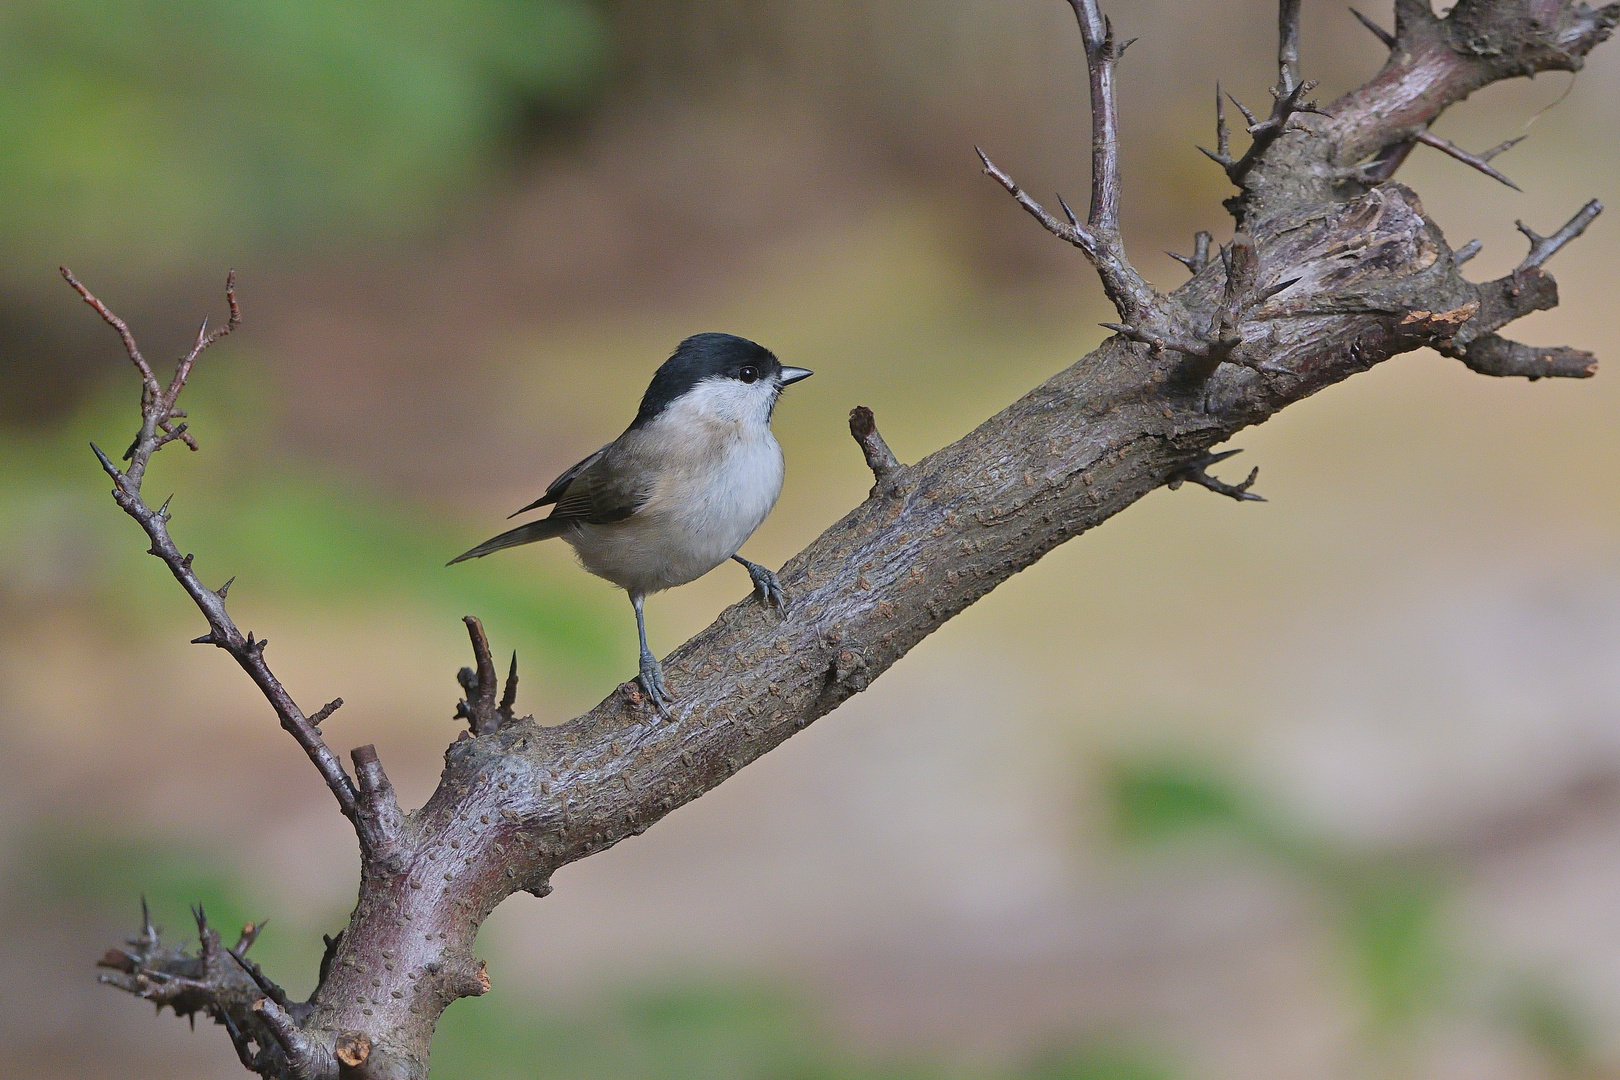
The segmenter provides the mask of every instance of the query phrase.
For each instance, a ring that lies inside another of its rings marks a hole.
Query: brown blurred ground
[[[1101,823],[1098,763],[1166,746],[1222,763],[1308,827],[1358,850],[1432,845],[1464,867],[1448,939],[1488,967],[1547,975],[1585,1009],[1608,1061],[1620,1008],[1620,799],[1584,802],[1519,843],[1476,841],[1584,777],[1620,771],[1620,518],[1615,223],[1607,216],[1557,261],[1564,306],[1516,327],[1520,337],[1592,348],[1608,366],[1592,383],[1487,381],[1428,353],[1396,360],[1242,438],[1268,504],[1239,506],[1197,490],[1163,491],[1009,583],[929,640],[867,693],[648,835],[564,872],[545,902],[519,896],[495,914],[481,940],[497,990],[560,1012],[645,980],[747,973],[799,987],[852,1045],[987,1065],[1017,1059],[1048,1041],[1116,1033],[1161,1049],[1183,1076],[1244,1079],[1382,1075],[1486,1078],[1561,1075],[1519,1037],[1464,1000],[1433,1011],[1401,1053],[1369,1064],[1363,1020],[1317,896],[1274,866],[1238,851],[1122,856]],[[714,64],[674,62],[723,17],[679,33],[681,5],[615,9],[633,72],[580,136],[449,210],[440,235],[412,246],[313,254],[242,267],[247,359],[262,382],[274,471],[332,477],[412,506],[423,522],[474,539],[580,453],[617,432],[653,366],[684,333],[718,327],[755,337],[818,375],[785,400],[776,425],[790,464],[784,499],[747,554],[777,565],[865,493],[860,460],[842,433],[848,407],[870,404],[903,460],[947,442],[1100,340],[1105,309],[1086,268],[978,176],[971,148],[978,141],[1033,190],[1084,191],[1082,84],[1063,5],[735,5],[763,23],[737,48],[713,41]],[[25,558],[0,587],[0,867],[19,883],[86,832],[207,853],[284,936],[285,981],[307,993],[319,930],[334,930],[353,895],[353,843],[302,761],[223,659],[187,649],[178,593],[154,626],[106,612],[57,577],[34,587]],[[1271,8],[1162,2],[1111,6],[1132,47],[1124,72],[1128,242],[1148,275],[1170,285],[1193,228],[1228,232],[1218,172],[1197,154],[1215,78],[1251,101],[1266,93]],[[91,982],[90,961],[133,924],[129,913],[20,884],[0,942],[0,1074],[20,1076],[225,1076],[237,1067],[217,1031],[193,1036]],[[273,638],[276,668],[303,699],[346,697],[328,736],[343,747],[375,740],[408,802],[423,799],[435,778],[464,647],[453,618],[383,596],[361,607],[264,600],[241,584],[243,621]],[[1620,207],[1619,66],[1609,46],[1554,109],[1567,78],[1493,88],[1441,123],[1443,134],[1479,148],[1530,127],[1531,141],[1500,162],[1526,195],[1420,152],[1402,173],[1455,243],[1480,236],[1479,278],[1517,261],[1516,216],[1547,232],[1588,196]],[[553,721],[592,704],[629,670],[629,616],[610,589],[579,586],[618,651],[583,673],[536,656],[520,704]],[[1376,68],[1377,44],[1333,5],[1307,5],[1305,65],[1329,97]],[[725,570],[649,605],[654,647],[666,652],[745,589]],[[165,302],[189,314],[217,275],[201,265]],[[524,552],[541,576],[573,581],[564,552]]]

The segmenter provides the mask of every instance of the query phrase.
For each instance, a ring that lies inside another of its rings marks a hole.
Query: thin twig
[[[1086,222],[1082,225],[1064,203],[1069,222],[1062,222],[1027,194],[1009,175],[993,164],[981,148],[978,152],[987,174],[997,180],[1045,229],[1080,248],[1094,264],[1111,301],[1126,320],[1145,320],[1157,310],[1158,295],[1126,257],[1119,227],[1120,180],[1118,119],[1114,66],[1131,42],[1117,43],[1110,22],[1103,16],[1096,0],[1069,0],[1079,24],[1087,62],[1091,110],[1091,202]]]
[[[241,322],[232,277],[227,277],[227,294],[231,315],[226,327],[212,335],[200,334],[197,345],[178,365],[168,391],[143,392],[142,423],[127,470],[121,470],[93,442],[91,448],[114,485],[113,496],[118,505],[141,525],[151,541],[150,552],[164,562],[206,618],[210,631],[193,641],[216,645],[227,651],[248,674],[275,710],[283,728],[293,735],[321,773],[346,816],[355,817],[356,792],[338,760],[264,661],[264,641],[242,633],[228,614],[224,601],[229,582],[217,592],[204,586],[193,569],[191,557],[183,555],[169,534],[167,504],[155,511],[144,502],[141,489],[145,465],[166,439],[160,425],[175,415],[174,407],[198,354]],[[64,268],[63,277],[120,335],[133,361],[141,355],[126,324],[109,310]],[[146,384],[151,369],[139,360],[144,385],[157,386],[155,376]]]
[[[1118,119],[1113,71],[1119,52],[1115,50],[1111,23],[1101,12],[1097,0],[1069,0],[1078,22],[1086,55],[1090,85],[1092,166],[1091,204],[1087,222],[1093,229],[1117,234],[1120,181],[1118,162]]]
[[[1284,94],[1292,91],[1299,82],[1299,54],[1300,0],[1279,0],[1279,45],[1278,54],[1279,88]]]
[[[1429,131],[1423,131],[1415,136],[1417,141],[1437,149],[1511,188],[1516,191],[1523,191],[1517,184],[1489,164],[1489,157],[1482,155],[1475,155],[1436,135]],[[1514,140],[1492,149],[1489,156],[1494,157],[1513,144]]]
[[[1236,99],[1232,99],[1244,113],[1249,122],[1248,131],[1252,138],[1250,147],[1241,158],[1225,167],[1230,181],[1243,188],[1246,177],[1275,141],[1288,131],[1288,121],[1298,113],[1313,113],[1326,115],[1317,104],[1305,98],[1318,84],[1313,80],[1305,80],[1284,91],[1276,90],[1272,112],[1266,119],[1260,120]]]
[[[1172,475],[1165,484],[1172,490],[1176,490],[1185,482],[1191,482],[1238,501],[1268,501],[1263,497],[1253,493],[1249,490],[1256,481],[1259,470],[1258,466],[1254,467],[1243,482],[1235,485],[1222,482],[1207,473],[1208,467],[1242,452],[1235,449],[1218,453],[1205,453]]]
[[[992,162],[982,148],[976,146],[975,150],[983,165],[985,172],[1003,186],[1016,201],[1051,233],[1080,248],[1090,256],[1092,252],[1093,239],[1085,228],[1077,223],[1067,224],[1055,217],[1018,185],[1007,173]],[[1072,211],[1069,216],[1073,222]]]
[[[229,315],[226,325],[209,335],[206,316],[202,321],[192,348],[177,364],[174,375],[163,397],[165,411],[171,411],[196,360],[202,352],[232,332],[241,324],[241,314],[235,291],[235,272],[232,268],[227,274],[226,293]]]
[[[1505,140],[1478,155],[1482,160],[1489,161],[1524,141],[1529,136],[1525,135],[1518,135]]]
[[[59,271],[65,280],[100,317],[117,332],[130,359],[141,375],[144,392],[155,398],[160,392],[159,383],[151,367],[141,354],[132,332],[124,320],[115,314],[83,285],[77,279],[67,267],[61,266]]]
[[[1182,264],[1195,276],[1208,265],[1210,248],[1213,238],[1209,232],[1201,230],[1195,233],[1195,242],[1193,254],[1189,256],[1184,256],[1171,251],[1165,253]]]
[[[1580,236],[1603,210],[1603,206],[1599,200],[1593,199],[1587,203],[1555,233],[1549,236],[1542,236],[1536,233],[1520,220],[1515,221],[1516,228],[1530,241],[1530,250],[1515,270],[1516,275],[1540,267],[1566,244]]]
[[[345,700],[341,697],[337,697],[319,709],[308,718],[311,726],[317,728],[343,705]]]

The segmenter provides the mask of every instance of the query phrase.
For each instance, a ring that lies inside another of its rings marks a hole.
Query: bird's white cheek
[[[668,419],[678,423],[687,421],[752,425],[768,424],[776,393],[775,386],[766,380],[748,384],[736,379],[715,377],[702,381],[668,407]]]

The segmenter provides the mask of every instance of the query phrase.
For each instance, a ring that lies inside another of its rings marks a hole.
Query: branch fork
[[[1208,467],[1241,453],[1240,448],[1218,453],[1205,452],[1186,465],[1171,474],[1165,485],[1171,490],[1176,490],[1188,481],[1240,502],[1249,501],[1266,502],[1265,498],[1250,491],[1258,477],[1259,466],[1253,467],[1245,480],[1235,485],[1222,482],[1207,473]]]
[[[470,615],[464,617],[473,649],[476,668],[461,668],[457,677],[466,697],[458,703],[455,719],[467,719],[470,733],[475,737],[496,732],[516,721],[513,710],[515,704],[518,681],[517,654],[513,652],[504,689],[497,704],[496,694],[500,686],[487,637],[480,619]]]
[[[1059,220],[1025,192],[1007,173],[994,164],[982,149],[975,147],[986,173],[996,180],[1048,231],[1079,248],[1095,266],[1110,299],[1126,322],[1147,319],[1160,305],[1159,295],[1127,259],[1119,226],[1120,189],[1117,98],[1114,77],[1115,66],[1131,41],[1117,45],[1110,20],[1103,16],[1096,0],[1069,0],[1079,24],[1088,71],[1091,108],[1091,202],[1086,222],[1082,224],[1062,196],[1058,197],[1066,220]]]
[[[1299,278],[1288,278],[1263,288],[1258,286],[1259,256],[1253,237],[1238,231],[1231,243],[1220,248],[1220,260],[1226,273],[1222,296],[1205,327],[1190,326],[1191,320],[1172,320],[1161,315],[1154,325],[1145,326],[1108,322],[1101,324],[1134,341],[1150,345],[1157,351],[1174,351],[1194,362],[1183,372],[1197,382],[1209,378],[1221,363],[1230,362],[1272,371],[1259,360],[1251,360],[1239,351],[1246,339],[1240,328],[1247,318],[1269,300],[1290,288]],[[1194,259],[1207,257],[1207,233],[1200,233]]]

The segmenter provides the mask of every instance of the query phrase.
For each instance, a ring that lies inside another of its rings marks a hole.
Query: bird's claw
[[[640,661],[640,670],[636,681],[640,687],[644,696],[654,707],[660,716],[666,719],[670,718],[669,705],[674,698],[666,687],[658,660],[649,654],[642,654]]]
[[[786,612],[788,608],[788,598],[775,573],[764,566],[750,562],[744,562],[753,582],[756,599],[764,606],[773,607],[782,612]]]

